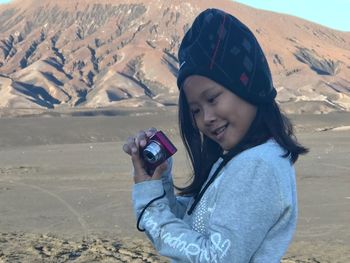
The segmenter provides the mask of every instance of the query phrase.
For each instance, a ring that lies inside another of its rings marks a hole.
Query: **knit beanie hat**
[[[178,88],[181,89],[183,83],[188,76],[193,75],[200,75],[208,78],[218,83],[231,91],[243,99],[255,105],[272,102],[276,96],[276,91],[273,85],[271,74],[266,58],[261,48],[252,32],[241,22],[236,18],[229,14],[217,9],[207,9],[198,15],[190,29],[186,33],[181,43],[178,55],[180,66],[177,81]]]

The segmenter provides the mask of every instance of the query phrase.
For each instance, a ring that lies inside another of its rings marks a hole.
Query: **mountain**
[[[128,0],[18,0],[0,7],[0,109],[61,109],[146,107],[164,107],[177,104],[177,96],[176,77],[178,69],[177,53],[182,37],[198,13],[207,8],[214,7],[221,8],[234,15],[249,26],[260,42],[268,59],[274,78],[274,83],[279,92],[277,99],[286,113],[327,113],[333,111],[350,111],[350,32],[341,32],[295,17],[256,9],[228,0],[197,1],[193,0],[150,0],[146,1]]]

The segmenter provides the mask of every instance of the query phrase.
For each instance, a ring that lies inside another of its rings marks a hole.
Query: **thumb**
[[[153,179],[157,180],[161,178],[162,174],[167,170],[168,166],[168,165],[167,161],[165,161],[157,167],[154,172],[152,176],[152,180]]]
[[[132,163],[134,167],[134,172],[136,177],[149,177],[146,172],[143,165],[143,162],[138,153],[138,151],[136,152],[132,152],[131,157]]]

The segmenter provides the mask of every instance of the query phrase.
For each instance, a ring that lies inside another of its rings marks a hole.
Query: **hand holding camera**
[[[141,131],[134,137],[129,137],[127,143],[123,147],[124,152],[130,155],[134,166],[135,174],[134,178],[136,183],[152,179],[159,179],[162,173],[167,167],[165,161],[177,151],[176,148],[162,131],[158,131],[154,128],[152,128],[147,131]]]

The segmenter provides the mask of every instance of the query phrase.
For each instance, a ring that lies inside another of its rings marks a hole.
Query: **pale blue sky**
[[[346,31],[350,31],[350,0],[281,0],[231,0],[236,1],[256,8],[274,11],[280,13],[284,13],[300,17],[326,26],[332,28],[339,30]],[[0,3],[10,2],[10,0],[0,0]]]
[[[283,13],[292,15],[335,29],[343,31],[350,31],[350,0],[281,0],[233,0],[256,8],[274,11],[279,13]]]

